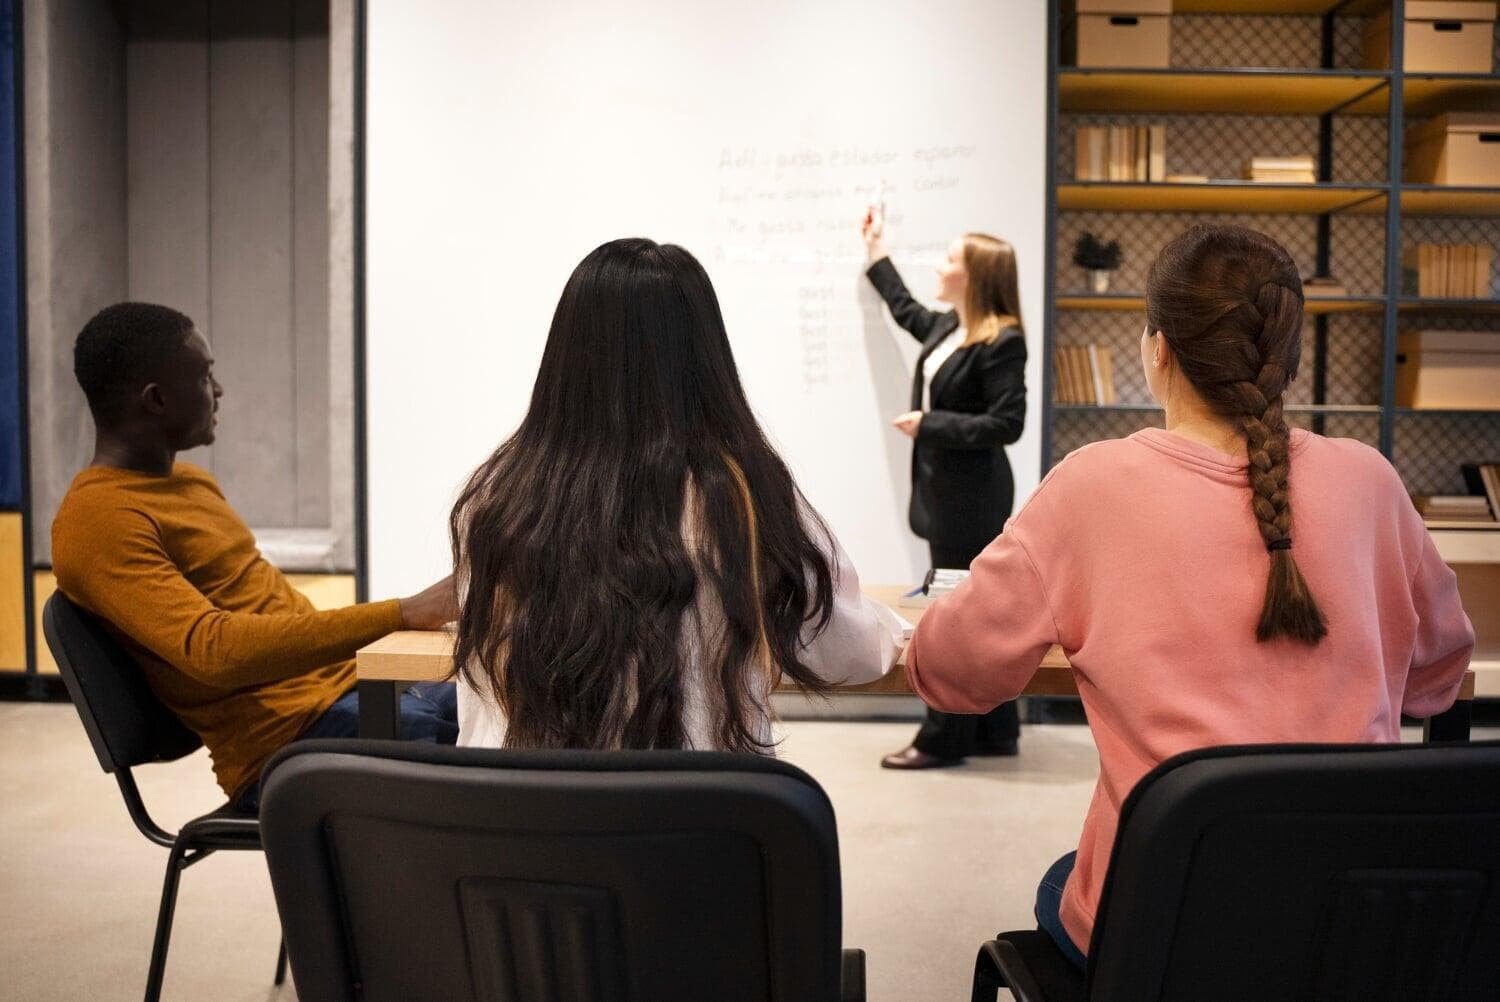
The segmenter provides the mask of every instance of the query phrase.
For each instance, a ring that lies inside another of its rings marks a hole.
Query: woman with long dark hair
[[[903,640],[899,619],[861,594],[857,574],[826,526],[805,500],[756,421],[741,385],[716,296],[706,272],[687,250],[638,238],[602,244],[575,269],[556,309],[528,412],[517,431],[470,477],[449,520],[455,566],[463,599],[455,646],[459,685],[460,743],[523,748],[771,750],[769,694],[783,675],[813,692],[880,677],[893,663]]]
[[[861,224],[870,259],[867,276],[887,304],[894,320],[922,345],[911,389],[911,410],[893,420],[897,429],[913,438],[909,523],[914,533],[928,542],[932,568],[965,568],[1002,529],[1013,508],[1014,482],[1005,447],[1019,440],[1026,414],[1025,370],[1027,351],[1022,328],[1015,252],[1009,243],[986,234],[970,233],[954,241],[938,271],[937,299],[953,307],[943,312],[929,310],[913,299],[883,245],[883,215],[872,207]],[[983,715],[950,714],[931,709],[910,746],[881,759],[884,768],[921,769],[961,764],[968,755],[1016,755],[1020,727],[1015,702],[1008,702]]]
[[[1443,561],[1395,470],[1376,450],[1356,441],[1326,438],[1286,425],[1282,395],[1299,368],[1304,295],[1296,263],[1277,242],[1251,229],[1221,226],[1194,226],[1162,249],[1148,276],[1141,362],[1152,394],[1165,409],[1165,427],[1076,450],[1058,465],[1007,528],[974,562],[969,580],[926,612],[909,651],[908,677],[926,702],[946,710],[975,713],[1016,696],[1055,642],[1068,652],[1097,747],[1101,773],[1076,852],[1060,858],[1043,878],[1036,900],[1037,922],[1078,966],[1083,967],[1123,801],[1141,777],[1172,755],[1207,746],[1287,742],[1396,742],[1402,713],[1427,717],[1453,704],[1473,649],[1474,632],[1461,606],[1454,573]]]

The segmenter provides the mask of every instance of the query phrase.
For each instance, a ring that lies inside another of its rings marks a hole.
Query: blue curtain
[[[22,502],[19,307],[20,283],[18,250],[17,159],[15,66],[16,62],[15,0],[0,0],[0,510],[18,510]]]

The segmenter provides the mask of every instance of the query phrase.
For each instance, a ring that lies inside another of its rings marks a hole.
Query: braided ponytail
[[[1233,418],[1246,441],[1252,513],[1269,555],[1268,581],[1256,635],[1262,643],[1282,635],[1314,646],[1327,632],[1326,622],[1292,555],[1292,517],[1289,494],[1289,429],[1284,418],[1282,394],[1296,372],[1300,358],[1303,305],[1301,282],[1294,262],[1282,247],[1265,235],[1242,227],[1198,225],[1164,246],[1148,276],[1147,302],[1148,322],[1166,336],[1187,378],[1209,406],[1225,417]]]

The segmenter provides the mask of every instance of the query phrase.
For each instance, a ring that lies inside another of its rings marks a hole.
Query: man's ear
[[[138,396],[142,406],[149,414],[158,415],[164,413],[167,407],[167,403],[165,395],[160,384],[152,382],[146,385]]]

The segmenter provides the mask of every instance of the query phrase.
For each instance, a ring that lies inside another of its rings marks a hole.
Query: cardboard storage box
[[[1442,409],[1500,409],[1500,332],[1431,330],[1401,335],[1398,340],[1396,394],[1398,407]]]
[[[1068,25],[1065,47],[1073,65],[1080,67],[1165,68],[1170,65],[1171,0],[1076,0],[1076,16]]]
[[[1491,73],[1493,65],[1493,35],[1497,4],[1493,2],[1407,0],[1403,38],[1404,68],[1406,72],[1461,73]],[[1391,13],[1387,10],[1367,22],[1363,39],[1363,64],[1366,68],[1389,69]]]
[[[1435,117],[1422,125],[1407,130],[1405,146],[1405,179],[1410,182],[1446,185],[1500,186],[1500,114],[1492,113],[1452,113]]]

